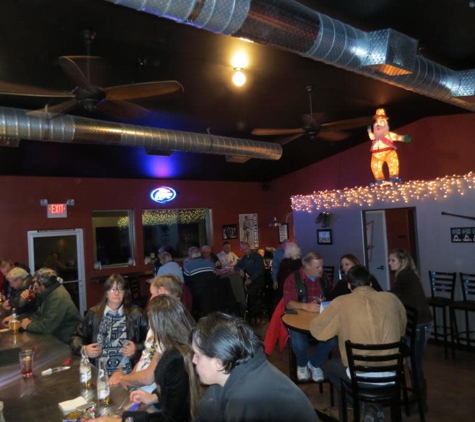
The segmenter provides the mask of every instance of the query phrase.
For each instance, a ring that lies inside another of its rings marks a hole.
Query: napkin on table
[[[63,412],[69,412],[74,410],[80,406],[81,406],[87,403],[87,401],[81,396],[77,397],[77,398],[59,403],[59,405]]]

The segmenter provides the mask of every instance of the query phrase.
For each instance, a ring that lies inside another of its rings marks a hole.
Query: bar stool
[[[449,308],[449,304],[454,301],[454,294],[456,278],[456,272],[445,272],[429,271],[429,277],[431,285],[431,297],[427,299],[428,305],[432,307],[434,320],[434,337],[436,342],[439,342],[439,337],[443,338],[445,358],[448,358],[448,337],[451,336],[451,340],[453,340],[451,327],[451,323],[447,326],[447,319],[446,312]],[[437,307],[442,311],[443,323],[442,325],[437,325]],[[452,346],[452,356],[455,357],[455,352]],[[443,333],[437,330],[442,327]],[[449,314],[449,319],[451,322],[450,313]]]
[[[449,305],[451,317],[453,334],[453,339],[456,339],[458,347],[460,348],[460,340],[461,334],[466,334],[467,350],[470,351],[470,344],[475,343],[475,339],[470,339],[470,333],[475,331],[470,331],[469,320],[469,312],[475,312],[475,274],[463,273],[459,273],[462,288],[463,300],[453,302]],[[464,331],[459,332],[456,317],[456,310],[464,311],[466,327]]]

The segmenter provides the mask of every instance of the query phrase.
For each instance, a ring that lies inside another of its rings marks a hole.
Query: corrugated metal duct
[[[258,43],[279,47],[300,55],[388,83],[468,110],[475,111],[475,105],[471,101],[475,101],[475,70],[455,71],[417,55],[417,40],[390,29],[371,32],[364,32],[317,12],[291,0],[104,0],[110,2],[221,34],[245,38]]]
[[[157,151],[164,150],[181,151],[229,156],[228,161],[239,162],[244,162],[251,158],[274,160],[279,160],[283,152],[280,144],[202,134],[110,122],[67,115],[61,115],[51,119],[41,118],[28,115],[26,110],[0,107],[0,141],[5,146],[17,146],[19,139],[65,143],[92,143],[142,147],[148,150]]]

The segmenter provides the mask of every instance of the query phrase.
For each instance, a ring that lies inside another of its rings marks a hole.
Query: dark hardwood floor
[[[424,358],[424,370],[426,375],[428,388],[428,403],[429,411],[426,415],[426,422],[467,422],[475,420],[475,352],[457,351],[455,359],[450,358],[444,359],[444,347],[429,343]],[[328,385],[324,383],[324,393],[320,395],[317,383],[301,384],[301,389],[305,392],[316,409],[320,410],[329,409],[330,401]],[[281,357],[276,348],[268,360],[286,374],[289,375],[288,356],[288,344]],[[263,340],[268,326],[267,322],[252,324],[255,331]],[[415,422],[420,420],[418,413],[412,414],[408,419],[403,410],[403,421]],[[338,413],[334,408],[331,415],[337,417]],[[385,420],[391,421],[388,413]]]

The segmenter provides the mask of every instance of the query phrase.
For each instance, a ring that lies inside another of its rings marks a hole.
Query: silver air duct
[[[51,119],[41,118],[28,115],[26,110],[0,107],[0,138],[2,146],[17,146],[19,139],[65,143],[88,143],[143,147],[147,150],[156,151],[167,150],[222,155],[228,156],[228,161],[235,162],[244,162],[251,158],[274,160],[280,159],[282,152],[282,148],[279,144],[202,134],[110,122],[78,117],[67,115],[61,115]]]
[[[259,43],[279,47],[297,54],[388,83],[468,110],[475,111],[475,70],[455,71],[417,55],[417,40],[390,29],[371,32],[364,32],[310,9],[292,0],[104,0],[110,2],[221,34],[244,38]]]

